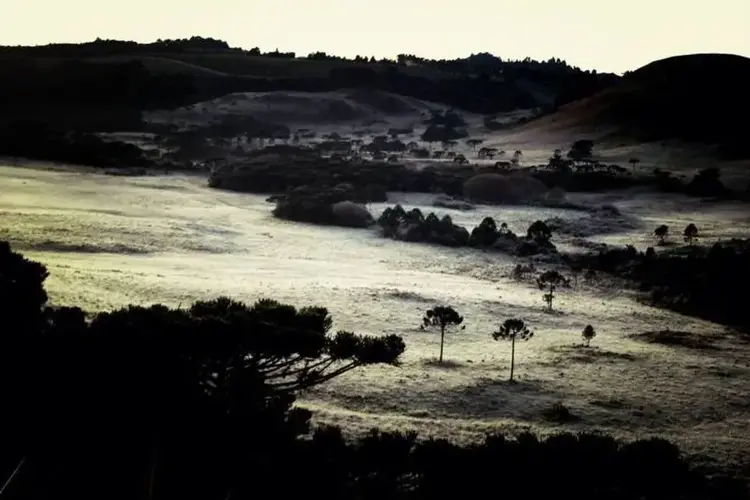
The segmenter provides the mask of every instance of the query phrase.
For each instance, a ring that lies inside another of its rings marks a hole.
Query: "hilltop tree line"
[[[210,74],[160,73],[147,70],[137,58],[142,56],[173,57],[180,62],[180,56],[232,54],[274,58],[297,58],[297,54],[275,51],[263,52],[256,48],[248,50],[232,48],[224,41],[200,37],[177,40],[161,40],[146,44],[127,41],[101,40],[79,44],[54,44],[30,47],[0,47],[3,68],[0,72],[0,90],[7,98],[8,109],[3,119],[28,114],[25,118],[37,116],[48,120],[65,113],[69,121],[73,119],[101,127],[93,118],[131,110],[129,122],[114,116],[110,127],[122,129],[123,125],[133,126],[132,120],[139,110],[182,106],[234,92],[283,90],[298,91],[325,91],[346,87],[367,86],[482,113],[489,113],[561,104],[539,102],[533,95],[516,84],[517,78],[529,79],[560,90],[557,100],[571,98],[565,96],[569,89],[591,92],[612,84],[617,78],[612,75],[600,75],[571,67],[559,60],[544,61],[507,61],[494,57],[478,60],[477,56],[451,61],[420,61],[428,72],[417,76],[405,66],[414,63],[414,58],[379,59],[363,56],[347,59],[332,56],[319,52],[309,54],[308,59],[340,61],[323,74],[310,75],[301,72],[277,78],[262,78],[239,69],[227,76]],[[123,61],[122,56],[134,56],[130,61]],[[210,57],[202,59],[210,68]]]
[[[18,254],[5,242],[0,243],[0,312],[5,324],[0,340],[0,389],[3,393],[5,434],[0,454],[1,495],[11,498],[214,499],[242,499],[262,496],[382,499],[419,499],[477,497],[496,488],[498,469],[513,479],[502,484],[506,496],[538,498],[561,495],[585,499],[746,498],[746,485],[727,479],[709,479],[689,466],[672,443],[654,438],[622,445],[608,436],[561,434],[542,440],[527,432],[512,439],[492,434],[482,443],[462,447],[441,439],[418,440],[416,433],[387,433],[375,429],[361,439],[346,441],[337,427],[310,425],[311,412],[294,405],[298,392],[323,383],[349,371],[373,364],[397,365],[406,345],[399,336],[362,336],[347,332],[332,333],[333,322],[325,307],[297,308],[266,299],[250,306],[225,298],[197,302],[186,308],[134,306],[92,315],[76,307],[51,307],[44,286],[47,268]],[[498,333],[498,339],[526,335],[520,325],[507,323]],[[566,410],[561,406],[554,411],[564,416]]]

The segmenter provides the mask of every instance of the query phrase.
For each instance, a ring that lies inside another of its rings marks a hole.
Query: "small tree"
[[[668,235],[669,229],[667,225],[662,224],[655,229],[654,234],[658,239],[658,241],[660,245],[664,245],[665,244],[665,240]]]
[[[427,310],[423,319],[423,323],[422,328],[439,327],[441,334],[440,346],[439,363],[442,363],[443,359],[445,332],[447,327],[460,325],[463,321],[463,317],[450,306],[438,306],[434,308]]]
[[[554,293],[559,286],[569,286],[569,280],[565,278],[562,274],[555,270],[550,270],[543,273],[537,278],[537,282],[539,289],[547,292],[543,295],[543,299],[547,304],[550,311],[552,310],[552,303],[555,296]]]
[[[695,240],[698,236],[698,230],[694,223],[690,223],[684,230],[683,235],[684,240],[688,245],[692,246]]]
[[[511,343],[511,364],[509,380],[513,383],[515,354],[515,340],[526,341],[532,338],[533,334],[528,328],[522,320],[516,319],[507,319],[492,336],[494,340],[509,340]]]
[[[592,325],[588,325],[583,329],[582,333],[582,337],[586,343],[586,347],[590,347],[590,341],[596,336],[596,332]]]
[[[483,139],[479,139],[473,138],[474,139],[470,139],[466,140],[466,144],[473,150],[475,150],[477,146],[483,143],[484,141]]]
[[[548,225],[544,222],[540,220],[537,220],[528,227],[527,232],[527,239],[535,241],[541,245],[544,245],[548,244],[552,236],[552,232]]]
[[[631,164],[633,172],[635,169],[638,163],[640,163],[640,159],[639,159],[635,157],[629,159],[629,163]]]
[[[591,157],[593,153],[594,142],[590,140],[576,140],[573,144],[567,154],[567,157],[573,160],[581,160],[586,159]]]

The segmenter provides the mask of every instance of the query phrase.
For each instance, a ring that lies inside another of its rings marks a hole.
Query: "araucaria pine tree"
[[[529,341],[533,336],[533,332],[525,325],[524,321],[517,319],[507,319],[492,336],[494,340],[509,340],[511,343],[511,359],[510,376],[509,380],[513,382],[514,373],[515,351],[515,344],[516,340],[523,341]]]
[[[548,310],[552,311],[552,303],[555,297],[555,292],[559,286],[569,287],[569,280],[556,270],[550,270],[541,274],[536,280],[540,290],[545,291],[543,295],[543,300],[548,304]]]
[[[438,306],[431,309],[427,310],[423,319],[422,329],[433,327],[440,329],[441,337],[440,344],[439,364],[443,361],[444,342],[446,329],[452,326],[457,326],[463,324],[463,317],[450,306]]]

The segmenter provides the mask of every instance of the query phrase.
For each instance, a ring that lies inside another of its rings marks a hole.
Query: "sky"
[[[57,42],[81,42],[102,38],[149,42],[161,38],[184,38],[196,35],[226,40],[231,46],[297,52],[299,56],[318,51],[349,57],[360,55],[393,58],[401,52],[431,58],[454,58],[487,51],[505,59],[540,59],[559,58],[584,69],[620,73],[672,55],[709,52],[732,53],[750,57],[750,0],[619,0],[463,0],[451,2],[447,0],[237,0],[188,1],[182,0],[137,0],[101,2],[90,0],[0,0],[0,45],[33,45]]]

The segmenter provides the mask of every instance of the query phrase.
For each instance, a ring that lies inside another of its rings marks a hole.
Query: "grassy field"
[[[363,435],[374,426],[390,430],[418,429],[424,436],[444,437],[462,443],[474,442],[490,431],[517,433],[528,428],[543,434],[561,431],[600,431],[625,439],[658,435],[678,443],[688,455],[732,469],[747,464],[750,416],[746,389],[750,380],[750,345],[737,335],[719,325],[640,304],[615,279],[582,280],[575,288],[559,292],[553,313],[546,310],[535,283],[507,277],[519,259],[512,256],[391,241],[369,231],[291,223],[273,218],[264,197],[206,189],[203,178],[182,176],[116,177],[72,171],[0,167],[0,239],[7,239],[22,253],[49,266],[48,293],[53,304],[81,306],[90,311],[108,310],[132,303],[186,306],[196,300],[225,295],[249,302],[265,296],[300,306],[312,303],[329,307],[338,328],[373,335],[402,334],[408,346],[401,367],[372,367],[351,373],[304,395],[300,403],[314,411],[317,422],[341,425],[348,435]],[[747,233],[749,222],[741,205],[706,204],[679,196],[632,197],[632,193],[589,194],[572,200],[594,206],[610,202],[637,221],[635,227],[605,235],[607,243],[636,245],[640,249],[653,242],[650,229],[659,221],[679,228],[695,220],[709,242]],[[487,215],[507,222],[513,231],[522,232],[532,221],[557,216],[571,225],[596,230],[612,222],[610,218],[594,219],[578,211],[529,207],[482,207],[472,212],[438,210],[439,217],[448,212],[458,224],[472,227]],[[440,335],[418,328],[424,310],[438,304],[451,304],[465,316],[466,329],[448,332],[445,349],[446,365],[435,366]],[[516,346],[516,384],[507,384],[510,347],[492,340],[490,333],[506,318],[523,318],[537,333],[531,341]],[[562,424],[545,420],[544,411],[556,402],[563,402],[578,419]],[[428,198],[394,192],[392,201],[430,211]],[[599,332],[590,349],[581,348],[581,330],[589,323]],[[573,236],[562,232],[553,236],[557,245],[571,244]],[[677,331],[672,339],[654,332]],[[386,204],[371,204],[377,214]],[[675,343],[684,337],[693,343]]]

